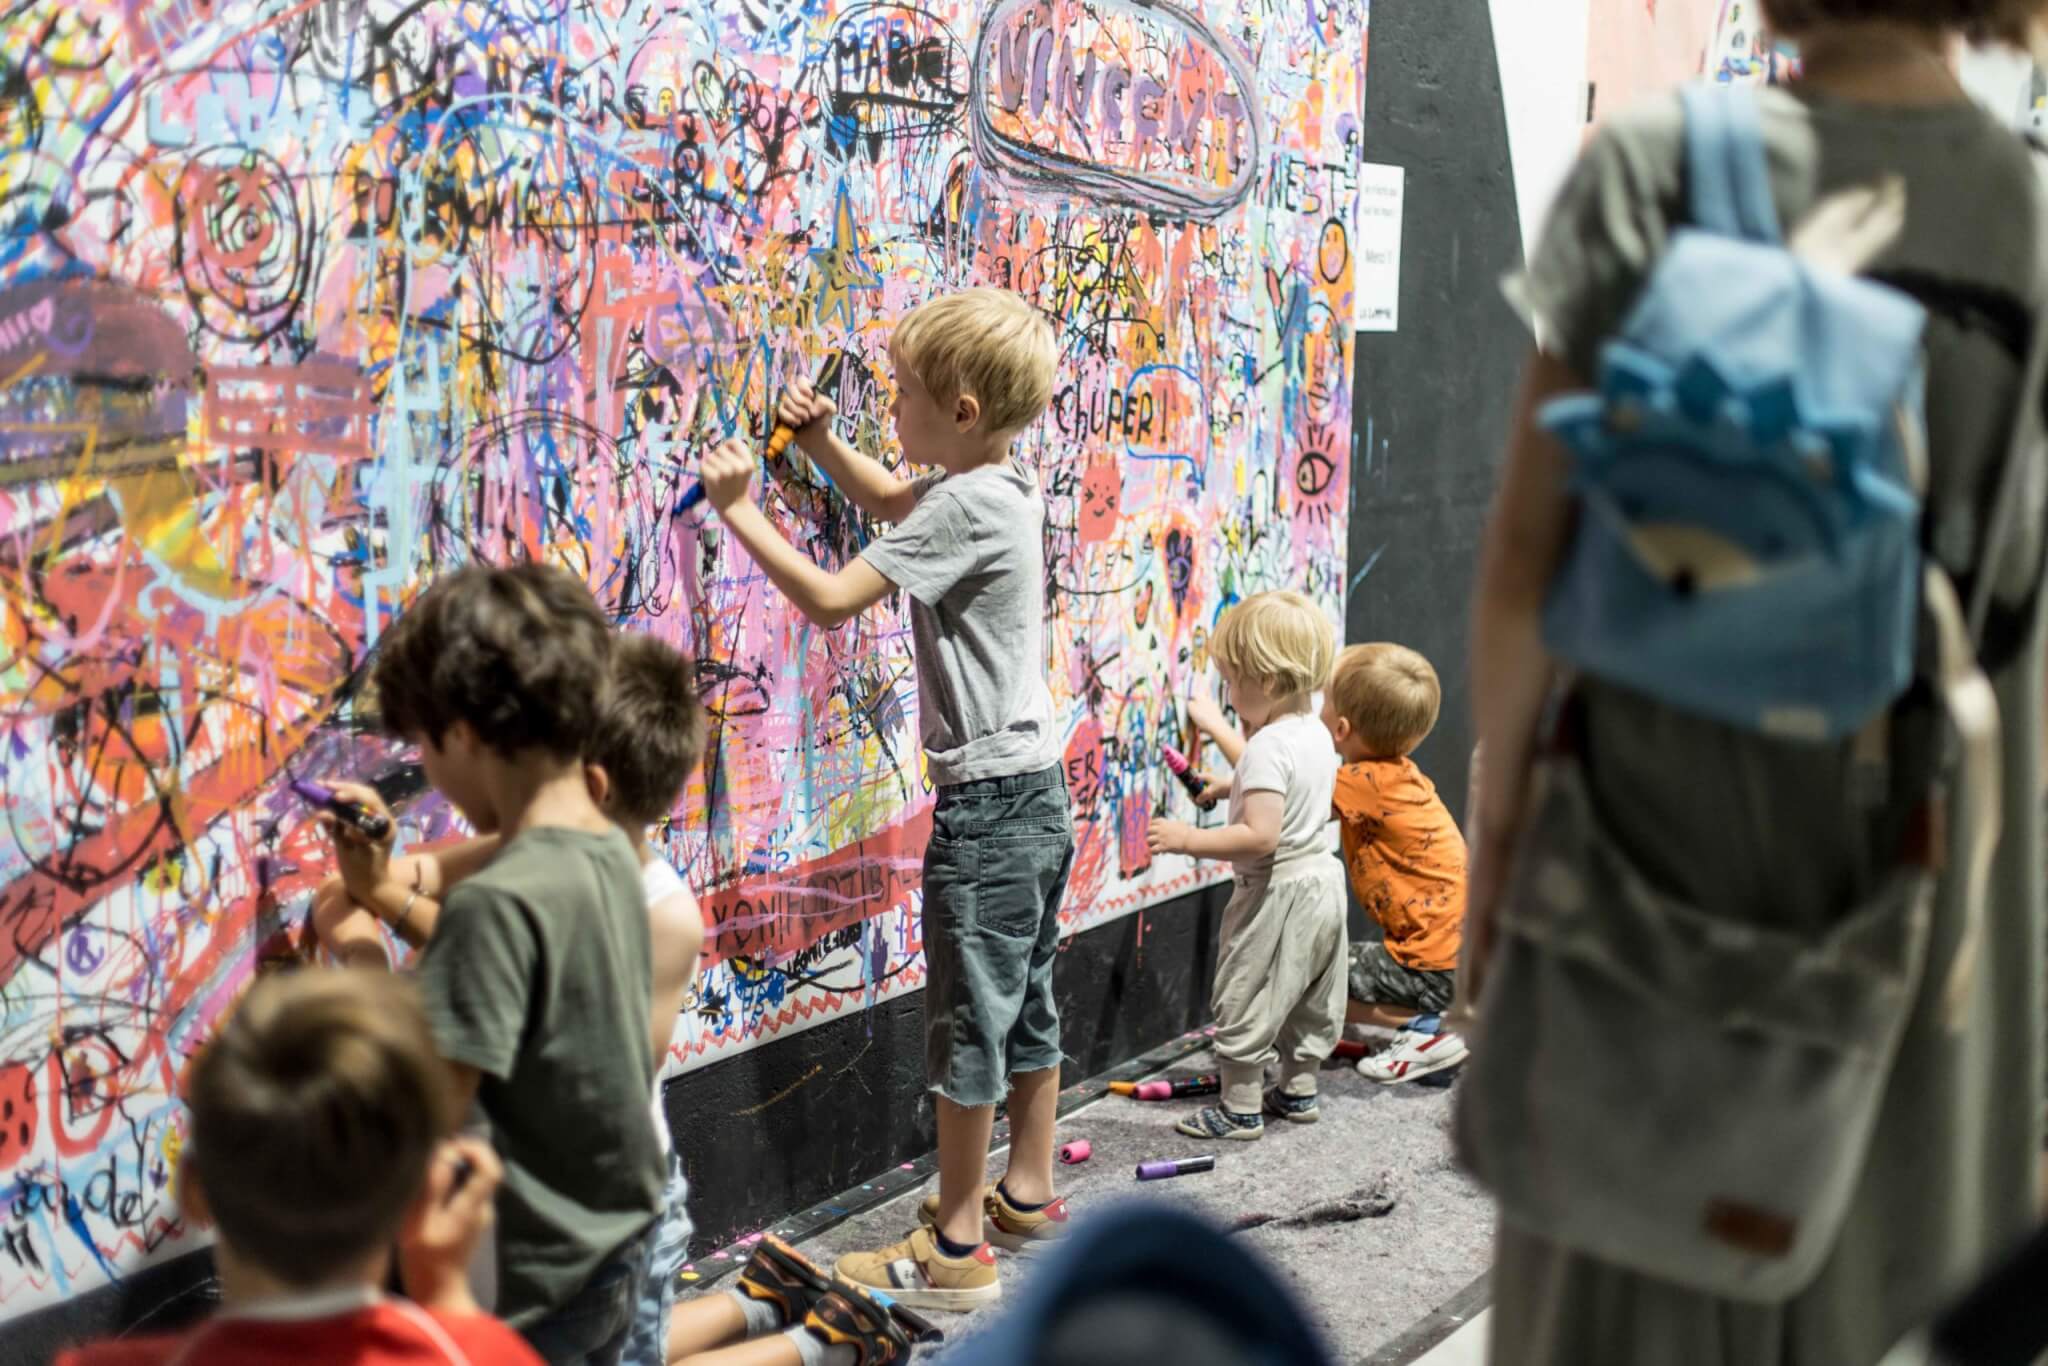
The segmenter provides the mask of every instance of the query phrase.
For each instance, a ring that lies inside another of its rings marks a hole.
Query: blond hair
[[[191,1119],[190,1170],[225,1242],[239,1255],[290,1285],[317,1284],[362,1257],[393,1242],[424,1180],[431,1154],[459,1121],[451,1074],[435,1050],[417,990],[408,978],[358,969],[304,969],[258,981],[191,1065],[184,1088]]]
[[[1329,676],[1336,639],[1329,620],[1311,599],[1295,591],[1275,591],[1253,595],[1225,611],[1216,623],[1208,648],[1213,658],[1236,673],[1259,683],[1283,699],[1307,694],[1322,686]]]
[[[946,405],[967,394],[977,399],[988,431],[1018,431],[1039,416],[1051,399],[1057,368],[1058,346],[1049,321],[1015,292],[991,287],[976,287],[944,295],[913,308],[898,321],[892,339],[897,356],[937,404]]]
[[[1374,757],[1406,757],[1429,735],[1437,720],[1441,703],[1440,681],[1429,662],[1418,652],[1394,643],[1373,643],[1350,646],[1339,654],[1329,685],[1330,701],[1338,717],[1348,722]]]

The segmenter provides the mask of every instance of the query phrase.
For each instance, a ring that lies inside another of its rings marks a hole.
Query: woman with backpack
[[[2048,1028],[2042,789],[2043,635],[2038,591],[2048,497],[2038,379],[2045,218],[2033,152],[1972,102],[1954,73],[1960,41],[2028,41],[2043,0],[1761,0],[1765,22],[1802,71],[1787,87],[1672,98],[1615,116],[1588,143],[1519,286],[1536,332],[1480,571],[1472,676],[1488,775],[1477,815],[1464,970],[1480,1033],[1461,1097],[1460,1146],[1501,1203],[1491,1360],[1506,1366],[1868,1366],[1980,1275],[2039,1219]],[[1811,593],[1819,583],[1853,607],[1807,630],[1782,611],[1758,611],[1745,639],[1737,596]],[[1903,336],[1920,371],[1880,394],[1846,355]],[[1602,454],[1639,452],[1663,434],[1685,454],[1632,494]],[[1724,475],[1740,491],[1724,523],[1681,527],[1647,503],[1710,502]],[[1896,428],[1829,405],[1862,382]],[[1758,463],[1783,457],[1776,484],[1754,493]],[[1907,529],[1888,547],[1869,538],[1886,516]],[[1778,343],[1777,384],[1760,368],[1767,341]],[[1772,557],[1813,531],[1812,555]],[[1681,254],[1695,287],[1674,293]],[[1705,648],[1709,668],[1670,666]]]

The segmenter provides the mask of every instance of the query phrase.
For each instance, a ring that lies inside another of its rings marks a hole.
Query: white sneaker
[[[1362,1076],[1381,1085],[1413,1080],[1461,1064],[1469,1055],[1468,1045],[1458,1034],[1445,1030],[1431,1036],[1403,1030],[1387,1049],[1358,1060],[1355,1069]]]

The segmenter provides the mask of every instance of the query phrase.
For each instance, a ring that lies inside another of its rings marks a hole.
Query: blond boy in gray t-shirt
[[[703,486],[728,529],[797,608],[818,625],[835,627],[900,588],[909,594],[920,697],[921,735],[937,800],[923,871],[927,1081],[936,1098],[941,1183],[918,1229],[902,1244],[841,1259],[838,1273],[916,1308],[966,1309],[998,1297],[991,1241],[1013,1250],[1057,1236],[1067,1217],[1053,1190],[1053,1124],[1062,1052],[1051,976],[1074,840],[1043,658],[1043,504],[1034,478],[1011,455],[1015,438],[1047,407],[1056,374],[1057,343],[1047,320],[1013,292],[981,287],[943,296],[902,317],[889,343],[898,393],[890,409],[905,460],[933,472],[907,480],[845,444],[830,429],[834,405],[800,381],[787,392],[777,414],[836,487],[867,514],[896,526],[835,573],[791,546],[747,495],[757,457],[737,439],[723,443],[703,463]],[[983,1189],[995,1103],[1006,1098],[1012,1130],[1007,1173],[994,1188]]]

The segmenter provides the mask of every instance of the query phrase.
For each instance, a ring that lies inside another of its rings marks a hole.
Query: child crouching
[[[1151,849],[1231,861],[1237,885],[1224,914],[1212,998],[1223,1090],[1221,1106],[1202,1109],[1176,1127],[1196,1138],[1250,1140],[1263,1136],[1263,1112],[1302,1124],[1318,1119],[1317,1072],[1342,1033],[1346,992],[1346,914],[1340,869],[1323,842],[1338,761],[1310,699],[1329,674],[1334,650],[1333,629],[1314,603],[1296,592],[1255,595],[1224,613],[1209,646],[1238,714],[1254,733],[1248,742],[1222,726],[1212,736],[1236,766],[1230,784],[1229,824],[1209,831],[1166,819],[1152,823]],[[1279,1061],[1280,1085],[1265,1091],[1265,1067]]]
[[[1461,1037],[1439,1026],[1452,1005],[1466,899],[1466,846],[1457,826],[1434,787],[1409,756],[1434,728],[1441,702],[1437,674],[1423,656],[1400,645],[1379,643],[1350,646],[1338,658],[1324,702],[1323,722],[1344,765],[1338,772],[1333,801],[1352,889],[1376,925],[1380,935],[1350,948],[1348,1021],[1400,1029],[1392,1046],[1360,1061],[1359,1073],[1381,1084],[1412,1080],[1459,1064],[1469,1051]]]

